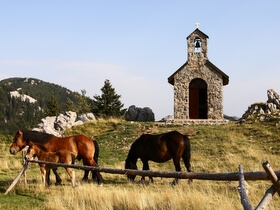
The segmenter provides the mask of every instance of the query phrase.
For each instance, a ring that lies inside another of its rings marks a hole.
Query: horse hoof
[[[174,180],[171,184],[172,186],[176,186],[178,183],[179,182]]]
[[[57,182],[56,181],[55,186],[59,186],[63,184],[61,182]]]
[[[101,183],[97,185],[99,186],[97,187],[103,187],[103,184]]]
[[[82,179],[83,184],[84,183],[87,183],[88,181],[88,179]]]

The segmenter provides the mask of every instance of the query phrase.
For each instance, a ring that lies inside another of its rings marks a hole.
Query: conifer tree
[[[68,97],[64,105],[64,110],[67,111],[75,111],[73,112],[77,111],[77,109],[73,101],[69,98]]]
[[[50,101],[49,99],[46,113],[47,116],[57,116],[59,111],[59,105],[57,99],[56,100],[55,96],[53,92],[50,97]]]
[[[121,95],[116,94],[115,90],[108,79],[106,79],[104,83],[104,85],[101,89],[102,94],[99,96],[97,95],[93,96],[93,113],[100,117],[108,118],[109,117],[121,117],[124,115],[125,109],[123,109],[124,104],[120,101],[120,99]]]
[[[83,89],[81,90],[81,94],[77,94],[78,108],[77,112],[79,113],[77,114],[83,114],[91,112],[91,100],[90,98],[86,96],[86,91],[87,90]]]

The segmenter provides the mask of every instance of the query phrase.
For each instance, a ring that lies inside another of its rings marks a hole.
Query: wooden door
[[[207,85],[205,81],[201,79],[195,79],[190,83],[189,90],[189,118],[192,119],[207,119],[207,114],[208,110],[207,103]]]

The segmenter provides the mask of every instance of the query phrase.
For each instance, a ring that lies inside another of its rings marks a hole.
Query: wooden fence
[[[258,205],[255,209],[257,210],[264,209],[268,204],[277,191],[280,196],[280,186],[279,182],[278,177],[280,177],[280,171],[273,171],[268,162],[263,163],[263,167],[265,172],[261,171],[251,172],[243,172],[242,165],[239,165],[239,172],[217,173],[205,173],[183,172],[173,172],[151,171],[140,170],[124,169],[119,169],[105,168],[86,166],[71,164],[67,164],[48,162],[37,160],[28,160],[19,174],[12,183],[5,193],[6,194],[15,186],[18,181],[20,177],[25,171],[30,163],[40,163],[47,164],[58,167],[67,167],[82,170],[96,171],[100,172],[113,174],[134,175],[155,177],[170,178],[188,179],[190,180],[194,179],[203,180],[228,181],[239,181],[239,190],[242,204],[245,210],[249,210],[253,209],[247,195],[248,191],[246,189],[245,184],[245,180],[271,180],[273,184],[266,192],[264,196]]]

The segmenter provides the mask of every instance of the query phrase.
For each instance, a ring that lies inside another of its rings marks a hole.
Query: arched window
[[[207,114],[208,110],[207,101],[207,85],[205,81],[201,79],[197,78],[192,80],[189,86],[189,118],[192,119],[206,119],[208,118]]]

